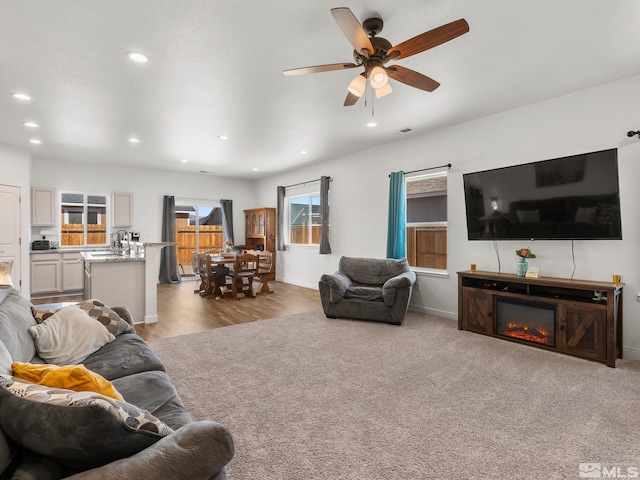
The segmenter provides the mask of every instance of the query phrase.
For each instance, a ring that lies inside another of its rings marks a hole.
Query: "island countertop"
[[[106,263],[129,262],[145,262],[145,254],[137,254],[133,253],[129,254],[119,254],[108,251],[82,251],[81,254],[86,263]]]

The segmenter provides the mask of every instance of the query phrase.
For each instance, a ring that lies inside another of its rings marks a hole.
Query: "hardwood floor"
[[[319,292],[315,290],[275,281],[268,284],[275,293],[269,294],[260,294],[253,298],[243,298],[236,300],[229,298],[206,298],[192,292],[200,283],[188,281],[176,284],[158,284],[158,324],[136,324],[136,330],[140,336],[146,340],[155,340],[190,333],[203,331],[235,324],[243,323],[308,311],[322,309]],[[261,285],[256,281],[257,292]]]

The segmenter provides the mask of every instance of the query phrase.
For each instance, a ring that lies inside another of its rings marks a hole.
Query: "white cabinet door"
[[[31,226],[56,226],[56,192],[54,188],[36,187],[32,187],[32,211]]]
[[[118,192],[113,194],[113,227],[129,227],[133,225],[133,193],[124,193]]]
[[[82,291],[84,288],[84,264],[80,253],[62,253],[62,283],[61,288],[63,292],[76,291]]]
[[[60,261],[56,258],[55,260],[47,260],[31,261],[31,294],[53,293],[60,291],[59,278]]]

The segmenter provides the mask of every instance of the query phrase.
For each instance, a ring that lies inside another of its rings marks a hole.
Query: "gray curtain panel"
[[[223,240],[225,244],[229,239],[235,245],[234,237],[233,224],[232,200],[224,199],[219,201],[222,209],[223,232]]]
[[[159,278],[159,282],[163,284],[176,283],[180,283],[182,280],[178,271],[177,250],[176,245],[164,247],[161,251]],[[175,200],[174,196],[164,196],[163,205],[162,230],[162,236],[161,240],[164,242],[176,242]]]
[[[322,176],[320,182],[321,182],[320,189],[320,216],[321,222],[319,254],[331,254],[331,248],[329,240],[329,195],[330,177],[326,176]]]
[[[284,210],[285,186],[277,186],[277,216],[276,239],[276,247],[277,251],[285,251],[284,238]]]

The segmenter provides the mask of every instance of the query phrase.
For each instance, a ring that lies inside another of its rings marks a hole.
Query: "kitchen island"
[[[162,248],[176,244],[169,242],[152,242],[143,244],[144,248],[144,253],[117,253],[110,251],[82,251],[85,267],[85,299],[95,298],[109,305],[127,306],[131,310],[134,323],[154,323],[158,321],[157,308],[157,287],[159,271],[159,259]]]
[[[85,299],[95,298],[110,306],[126,306],[131,310],[133,321],[138,324],[144,322],[145,310],[145,268],[146,264],[144,255],[120,255],[105,251],[89,251],[82,252],[85,268]]]

